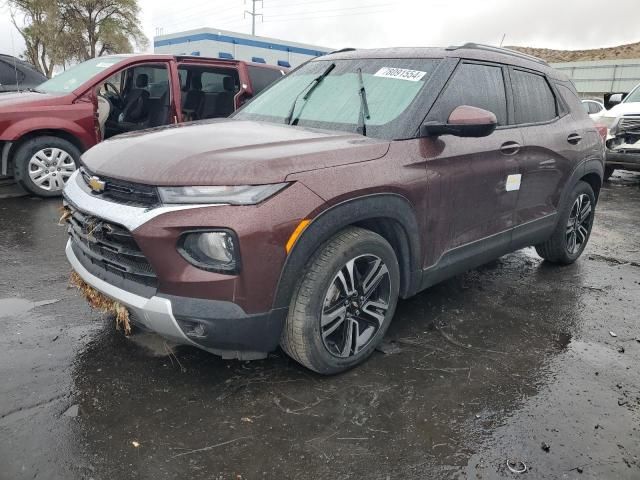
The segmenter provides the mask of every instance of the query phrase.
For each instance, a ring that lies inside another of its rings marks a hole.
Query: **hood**
[[[270,123],[225,119],[193,124],[174,125],[153,130],[125,134],[99,144],[84,154],[82,160],[88,169],[96,175],[151,185],[235,185],[277,183],[285,181],[289,174],[376,159],[385,155],[389,146],[388,142],[347,133],[304,128]]]
[[[609,117],[616,117],[626,115],[640,115],[640,102],[631,102],[629,103],[623,103],[619,104],[604,112],[602,116]]]
[[[0,114],[4,111],[15,111],[17,106],[19,108],[27,107],[45,105],[62,97],[61,95],[54,95],[43,93],[23,91],[24,92],[14,92],[0,93]]]

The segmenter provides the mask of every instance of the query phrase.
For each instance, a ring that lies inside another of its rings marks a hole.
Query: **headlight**
[[[617,123],[618,117],[606,116],[605,116],[598,118],[596,121],[597,124],[605,126],[609,130],[613,130]]]
[[[233,186],[196,186],[174,187],[159,187],[158,189],[161,200],[166,204],[218,204],[241,205],[253,205],[261,202],[286,187],[289,183],[280,183],[280,184]]]
[[[238,249],[235,236],[231,231],[219,230],[217,231],[207,231],[187,232],[182,235],[178,244],[178,251],[188,262],[197,267],[205,270],[216,271],[224,273],[236,273],[239,269]]]

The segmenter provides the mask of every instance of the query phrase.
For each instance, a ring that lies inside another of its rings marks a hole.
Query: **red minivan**
[[[121,133],[188,121],[228,116],[250,98],[284,75],[286,71],[279,67],[241,61],[189,56],[144,54],[140,55],[118,55],[95,58],[79,64],[26,92],[0,94],[0,176],[13,175],[26,190],[34,194],[47,197],[60,195],[66,181],[77,167],[81,153],[101,141]]]

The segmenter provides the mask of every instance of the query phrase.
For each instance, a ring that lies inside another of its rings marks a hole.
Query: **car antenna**
[[[18,75],[17,64],[15,55],[13,55],[14,73],[15,73],[16,89],[19,93],[20,91],[18,79],[19,77]],[[12,53],[15,53],[15,48],[13,36],[13,33],[10,29],[10,33],[12,48]]]

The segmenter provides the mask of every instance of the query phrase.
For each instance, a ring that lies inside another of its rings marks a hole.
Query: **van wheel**
[[[394,251],[387,241],[378,234],[360,228],[350,227],[337,234],[321,247],[309,261],[293,296],[280,345],[289,356],[308,368],[322,374],[335,374],[354,367],[368,358],[382,339],[390,323],[396,307],[399,289],[399,266]]]
[[[592,188],[588,183],[580,181],[575,186],[564,209],[560,213],[559,220],[555,230],[550,239],[535,247],[538,254],[547,261],[560,264],[570,264],[576,261],[585,249],[590,236],[593,224],[595,209],[595,196]]]
[[[51,197],[60,196],[67,180],[76,169],[80,156],[78,148],[68,141],[57,137],[49,136],[40,136],[27,141],[19,147],[14,156],[14,168],[16,180],[29,192],[42,197]]]

